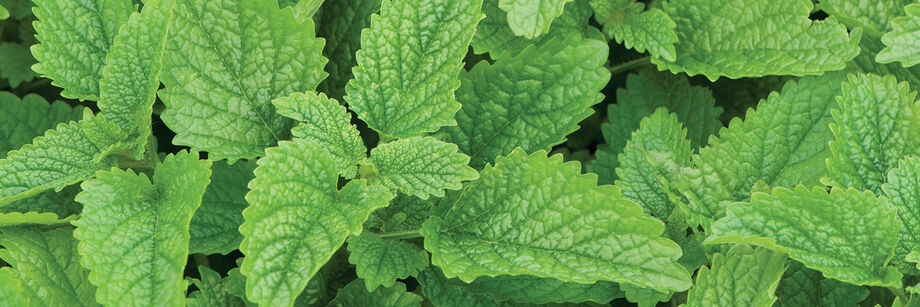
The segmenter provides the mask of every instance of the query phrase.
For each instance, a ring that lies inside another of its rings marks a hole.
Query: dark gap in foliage
[[[809,15],[809,19],[816,21],[819,21],[824,20],[830,16],[825,12],[821,10],[816,10],[818,11],[813,12]]]

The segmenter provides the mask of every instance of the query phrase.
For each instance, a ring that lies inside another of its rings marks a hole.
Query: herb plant
[[[0,0],[0,247],[0,306],[596,306],[600,305],[769,306],[920,306],[920,110],[915,91],[920,83],[920,4],[905,0],[107,0]]]

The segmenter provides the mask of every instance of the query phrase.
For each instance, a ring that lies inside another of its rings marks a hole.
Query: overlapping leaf
[[[10,150],[18,149],[23,145],[31,142],[34,138],[43,134],[61,123],[81,119],[83,111],[81,107],[73,108],[62,102],[56,101],[50,104],[43,98],[37,95],[28,95],[21,99],[11,93],[5,92],[0,92],[0,109],[5,110],[0,116],[0,158],[4,158]]]
[[[200,290],[194,292],[189,295],[186,301],[186,306],[193,307],[212,307],[216,306],[229,307],[242,307],[247,305],[242,300],[226,291],[227,283],[227,279],[221,279],[220,274],[206,267],[198,266],[201,279],[192,279],[192,283]]]
[[[37,75],[31,68],[35,61],[30,52],[28,45],[5,42],[0,44],[0,78],[7,79],[11,88],[16,88],[23,82],[27,82],[33,80]]]
[[[51,213],[27,212],[23,213],[17,212],[11,212],[7,213],[0,213],[0,227],[4,227],[28,225],[60,225],[68,223],[77,216],[70,216],[61,218],[57,214]]]
[[[860,26],[866,28],[866,33],[875,36],[879,37],[885,32],[892,29],[891,20],[904,14],[903,8],[909,4],[915,2],[914,0],[821,0],[819,6],[820,9],[833,16],[838,17],[841,21],[849,26],[854,27]]]
[[[385,239],[373,234],[365,233],[358,236],[353,236],[348,240],[349,262],[355,265],[358,277],[363,279],[368,292],[372,292],[380,286],[391,288],[397,280],[415,276],[429,265],[427,252],[414,245],[403,241]]]
[[[899,233],[899,238],[894,258],[899,263],[912,251],[920,251],[920,207],[915,205],[920,201],[920,158],[913,156],[901,160],[896,168],[892,168],[887,175],[887,182],[880,186],[891,203],[897,208],[898,219],[904,224]]]
[[[318,87],[332,98],[341,99],[345,94],[345,88],[348,81],[353,78],[352,68],[358,63],[355,54],[361,45],[361,31],[370,26],[371,16],[380,9],[381,0],[360,0],[356,1],[329,1],[322,6],[324,14],[319,17],[317,35],[326,39],[326,43],[323,54],[330,60],[325,69],[330,75]]]
[[[854,306],[869,295],[869,291],[865,288],[822,276],[820,272],[810,269],[795,261],[791,260],[777,289],[778,303],[784,306]]]
[[[886,47],[876,56],[876,60],[881,63],[889,63],[897,61],[906,67],[914,66],[920,62],[920,46],[917,42],[920,37],[920,4],[912,4],[904,7],[907,16],[895,18],[891,22],[893,29],[881,38]]]
[[[652,8],[646,11],[645,5],[634,0],[592,0],[591,5],[595,12],[596,19],[602,24],[607,35],[611,36],[628,48],[634,48],[639,52],[649,51],[652,56],[659,57],[672,62],[676,60],[676,53],[674,45],[678,39],[674,29],[676,25],[670,17],[658,8]]]
[[[462,186],[462,182],[478,178],[477,172],[468,166],[469,157],[459,152],[457,145],[440,141],[431,137],[413,137],[382,144],[372,150],[369,158],[363,167],[370,167],[376,171],[370,181],[377,182],[393,189],[398,189],[404,193],[426,199],[431,195],[441,197],[445,195],[444,189],[459,190]]]
[[[479,54],[488,53],[491,58],[497,60],[518,54],[530,45],[541,45],[552,39],[580,33],[583,37],[595,38],[603,40],[603,34],[596,28],[588,24],[593,12],[587,0],[576,0],[567,3],[561,16],[554,20],[548,33],[539,37],[531,39],[515,35],[508,24],[507,13],[498,7],[498,1],[487,0],[483,2],[482,10],[486,17],[479,22],[471,43],[474,51]]]
[[[543,278],[527,275],[511,276],[506,274],[494,277],[481,276],[469,284],[455,280],[447,282],[460,287],[466,291],[473,294],[479,293],[491,295],[495,300],[502,301],[510,300],[522,304],[576,303],[590,302],[604,304],[624,295],[616,283],[604,281],[592,284],[586,284],[565,282],[552,278]]]
[[[489,0],[492,1],[498,1],[498,6],[507,13],[508,24],[512,30],[516,35],[525,37],[531,39],[549,31],[551,23],[554,19],[562,14],[565,4],[574,0]]]
[[[1,301],[10,306],[29,306],[30,302],[28,296],[26,296],[25,291],[20,280],[17,279],[12,269],[5,267],[0,269],[0,301]],[[2,16],[3,10],[2,6],[0,6],[0,16]]]
[[[201,205],[192,218],[189,229],[190,235],[189,253],[215,254],[213,253],[226,254],[238,249],[243,238],[238,229],[243,222],[242,212],[248,205],[244,197],[248,191],[247,184],[254,177],[253,172],[256,166],[254,161],[240,162],[230,165],[223,161],[213,163],[211,180],[202,198]]]
[[[358,279],[353,281],[344,287],[338,290],[336,297],[328,306],[337,307],[362,306],[401,307],[421,306],[423,299],[414,293],[407,292],[405,284],[401,283],[396,283],[390,287],[382,287],[372,291],[368,291],[364,289],[362,279]]]
[[[784,272],[786,256],[762,247],[752,248],[746,245],[735,245],[724,254],[720,253],[713,256],[711,268],[703,267],[697,274],[694,286],[688,294],[687,307],[700,306],[772,306],[777,298],[774,293]]]

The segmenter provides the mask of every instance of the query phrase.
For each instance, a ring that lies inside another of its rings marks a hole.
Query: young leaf
[[[471,43],[474,52],[479,54],[488,53],[492,59],[497,60],[516,55],[530,45],[542,45],[549,40],[559,37],[565,37],[579,32],[583,37],[595,38],[603,41],[603,34],[593,26],[588,24],[593,12],[587,0],[576,0],[567,3],[561,16],[554,20],[548,33],[537,38],[531,39],[515,35],[508,23],[507,14],[498,7],[498,1],[488,0],[483,2],[482,10],[486,17],[479,22]]]
[[[358,64],[354,53],[361,47],[361,34],[362,30],[369,27],[371,22],[371,15],[379,11],[381,0],[354,0],[350,1],[329,1],[322,6],[323,12],[318,21],[317,36],[325,38],[326,42],[323,54],[330,60],[325,69],[330,75],[317,87],[332,98],[341,99],[345,94],[346,83],[353,78],[352,68]]]
[[[201,205],[191,220],[189,231],[190,235],[189,253],[214,254],[227,254],[238,249],[243,238],[238,229],[243,222],[242,212],[248,205],[245,199],[245,195],[248,191],[247,185],[254,176],[253,171],[257,165],[254,161],[240,162],[229,165],[224,160],[213,163],[211,180],[202,198]]]
[[[369,227],[371,223],[376,223],[377,227],[386,232],[416,230],[420,229],[422,224],[430,217],[430,211],[440,199],[438,198],[430,198],[426,200],[413,196],[409,196],[399,192],[390,205],[374,212],[369,221],[365,224],[365,228]]]
[[[38,20],[33,24],[40,44],[32,46],[32,54],[40,62],[32,67],[34,71],[53,80],[53,84],[64,89],[61,95],[67,98],[96,100],[99,96],[99,80],[103,78],[103,68],[106,64],[106,56],[120,27],[127,21],[130,14],[136,9],[131,0],[33,0],[36,5],[34,12]]]
[[[660,57],[667,61],[676,61],[676,53],[674,45],[679,40],[674,30],[676,26],[675,22],[666,14],[658,8],[652,8],[646,11],[645,5],[634,0],[591,0],[590,4],[594,10],[596,18],[603,26],[606,33],[627,48],[635,48],[639,53],[648,50],[653,57]]]
[[[785,306],[855,306],[869,295],[869,291],[864,287],[854,285],[825,277],[819,272],[808,268],[796,261],[790,261],[777,290],[780,305]]]
[[[489,294],[496,300],[502,301],[511,300],[518,303],[527,304],[574,303],[592,302],[601,304],[605,304],[616,298],[621,298],[623,294],[616,283],[604,281],[588,284],[565,282],[552,278],[544,278],[526,275],[511,276],[506,274],[494,277],[482,276],[468,284],[457,281],[449,282],[453,284],[463,287],[467,292]]]
[[[21,83],[30,81],[38,76],[31,68],[35,61],[30,52],[29,46],[17,43],[4,42],[0,44],[0,77],[8,80],[10,87],[14,88],[18,87]]]
[[[887,181],[881,187],[891,204],[897,208],[898,219],[904,224],[898,235],[899,239],[894,255],[895,262],[900,263],[912,251],[920,251],[920,208],[916,204],[920,203],[920,158],[911,156],[899,161],[898,167],[890,169],[887,175]],[[912,272],[912,270],[904,272]]]
[[[192,283],[200,290],[190,293],[186,301],[186,306],[193,307],[212,307],[216,306],[227,307],[242,307],[246,305],[243,300],[229,293],[225,290],[227,281],[221,278],[220,274],[204,266],[199,266],[198,270],[202,279],[191,279]]]
[[[893,28],[890,32],[885,33],[881,40],[887,46],[876,56],[876,60],[880,63],[889,63],[897,61],[901,63],[904,67],[909,67],[920,63],[920,46],[917,42],[920,37],[920,4],[911,4],[903,8],[908,16],[899,17],[892,20],[891,24]]]
[[[26,294],[21,281],[17,279],[13,270],[8,267],[0,268],[0,302],[3,302],[9,306],[30,306],[29,298]],[[0,7],[0,11],[4,8]]]
[[[383,187],[367,186],[365,180],[354,180],[345,185],[341,190],[337,190],[338,172],[330,154],[318,144],[296,138],[292,141],[280,142],[278,147],[266,150],[266,156],[258,161],[254,179],[249,184],[250,192],[245,196],[250,205],[243,213],[245,221],[239,228],[244,237],[240,249],[246,256],[240,270],[247,278],[246,288],[247,298],[260,305],[279,306],[291,306],[308,282],[344,242],[348,235],[361,233],[363,224],[374,210],[385,206],[394,196]]]
[[[12,93],[0,92],[0,110],[4,110],[0,120],[0,158],[4,158],[10,150],[19,149],[22,145],[30,143],[34,138],[39,136],[61,123],[82,119],[83,107],[73,108],[62,102],[56,101],[50,104],[43,98],[37,95],[28,95],[20,99]]]
[[[549,31],[551,23],[554,19],[562,14],[565,4],[574,0],[487,0],[490,1],[498,1],[498,6],[507,13],[508,24],[516,36],[523,36],[529,39],[535,38]]]
[[[384,0],[379,15],[372,16],[371,28],[363,32],[361,38],[361,47],[356,56],[358,65],[353,70],[355,77],[346,87],[346,101],[362,120],[385,137],[402,138],[421,135],[438,130],[442,126],[456,125],[454,115],[461,106],[454,98],[454,92],[460,85],[457,75],[462,69],[462,61],[481,15],[480,11],[482,0]]]
[[[726,216],[715,223],[711,229],[712,234],[705,243],[733,243],[754,244],[788,254],[790,258],[800,261],[806,266],[822,272],[825,276],[858,285],[901,287],[901,274],[893,267],[887,267],[897,240],[901,222],[897,220],[896,209],[888,204],[886,198],[876,198],[870,191],[863,192],[853,189],[833,188],[829,194],[820,187],[809,188],[798,186],[793,189],[774,188],[772,194],[754,193],[749,203],[736,203],[729,207]]]
[[[834,97],[840,92],[840,85],[844,78],[842,74],[829,74],[818,77],[809,77],[787,83],[781,93],[774,93],[759,103],[756,110],[749,110],[743,120],[734,118],[727,128],[722,129],[718,138],[710,138],[710,146],[700,150],[700,155],[694,158],[694,163],[698,168],[680,174],[679,190],[688,199],[688,208],[697,222],[706,225],[725,215],[725,208],[732,201],[746,201],[755,182],[761,181],[771,187],[782,186],[789,187],[799,184],[816,184],[826,170],[824,160],[829,156],[828,141],[833,137],[827,126],[831,120],[830,110],[836,107]]]
[[[81,218],[72,223],[78,227],[73,236],[80,241],[80,253],[83,257],[83,266],[91,270],[90,281],[98,287],[96,299],[105,305],[149,305],[182,306],[185,301],[186,285],[182,278],[187,259],[189,236],[188,228],[193,215],[199,206],[210,176],[210,161],[199,159],[198,154],[183,151],[175,155],[170,155],[156,167],[152,184],[146,175],[118,169],[97,172],[95,179],[82,183],[83,191],[75,198],[85,206]]]
[[[531,46],[513,57],[500,60],[493,64],[480,62],[469,72],[461,73],[461,86],[456,94],[463,107],[457,115],[458,126],[444,128],[447,140],[460,146],[461,150],[471,156],[471,166],[479,168],[517,147],[530,151],[546,150],[566,140],[565,136],[578,129],[578,123],[593,113],[591,106],[604,99],[600,91],[610,79],[610,73],[602,66],[607,57],[607,46],[602,41],[581,38],[577,33],[569,36],[555,38],[538,47]]]
[[[358,236],[353,236],[348,239],[349,262],[355,265],[358,277],[364,280],[368,293],[381,286],[391,288],[398,279],[404,279],[410,276],[417,276],[418,272],[429,266],[428,254],[423,250],[410,243],[402,241],[385,239],[370,233],[365,233]]]
[[[167,46],[162,81],[167,87],[159,94],[167,108],[162,114],[163,122],[178,134],[172,143],[190,146],[197,151],[208,151],[211,160],[228,159],[232,162],[241,159],[248,159],[263,155],[264,149],[288,137],[292,121],[281,116],[271,104],[272,100],[292,93],[313,90],[326,75],[323,68],[327,61],[322,55],[323,40],[315,37],[313,21],[297,22],[289,9],[280,10],[274,0],[238,0],[192,1],[178,1],[175,19],[170,30],[171,36]]]
[[[638,287],[630,284],[625,284],[621,287],[627,301],[634,303],[641,307],[654,307],[660,302],[667,302],[674,296],[672,291],[661,292],[651,289]]]
[[[831,15],[839,18],[844,23],[853,28],[858,27],[862,27],[866,29],[866,34],[872,35],[876,39],[887,31],[891,30],[892,26],[891,22],[893,18],[904,15],[904,7],[914,2],[914,0],[822,0],[819,4],[820,9]]]
[[[423,199],[428,199],[429,195],[443,198],[445,189],[458,190],[462,187],[462,182],[478,178],[478,173],[468,165],[470,157],[458,152],[458,148],[455,144],[443,142],[431,137],[413,137],[379,145],[372,150],[366,165],[362,166],[376,169],[376,176],[371,178],[371,182],[379,182],[386,186]]]
[[[4,227],[28,225],[61,225],[69,223],[72,220],[76,218],[76,215],[72,215],[61,219],[57,214],[51,213],[27,212],[23,213],[17,212],[10,212],[8,213],[0,213],[0,227]]]
[[[896,165],[898,159],[910,155],[920,155],[920,122],[917,118],[920,114],[920,105],[915,100],[916,92],[911,92],[906,82],[898,83],[894,77],[889,75],[884,77],[872,74],[850,75],[842,87],[842,95],[837,100],[841,109],[833,111],[834,122],[830,126],[835,138],[830,144],[830,149],[833,155],[827,161],[828,174],[825,181],[834,186],[867,189],[881,194],[881,186],[888,171]]]
[[[340,174],[347,179],[353,178],[356,174],[358,162],[366,157],[366,149],[356,127],[351,124],[352,119],[351,115],[344,106],[340,105],[338,101],[328,98],[325,94],[313,92],[295,93],[289,96],[276,99],[273,102],[279,113],[298,122],[297,126],[292,129],[291,133],[295,137],[314,142],[327,150],[331,153]]]
[[[689,292],[686,307],[705,306],[772,306],[777,298],[774,294],[785,269],[786,255],[761,247],[755,248],[745,245],[735,245],[726,254],[718,253],[713,256],[711,268],[702,267],[698,273],[693,287]]]
[[[821,21],[813,21],[808,18],[814,4],[809,0],[717,0],[709,1],[677,0],[664,3],[664,11],[675,21],[678,40],[676,62],[657,57],[651,59],[661,70],[667,69],[675,73],[684,72],[691,76],[701,74],[714,81],[720,77],[736,78],[745,77],[759,77],[769,75],[818,75],[824,72],[843,69],[846,63],[859,53],[858,45],[860,34],[858,30],[848,35],[846,28],[833,18]]]
[[[407,292],[405,284],[401,283],[396,283],[391,287],[382,287],[372,291],[368,291],[363,288],[361,279],[356,279],[343,288],[338,290],[336,297],[328,306],[333,307],[368,306],[395,307],[403,307],[420,306],[424,299],[413,293]]]
[[[0,258],[11,265],[17,278],[22,281],[22,285],[33,306],[99,306],[94,298],[95,288],[88,280],[88,271],[81,266],[81,257],[78,253],[77,241],[72,236],[73,228],[68,226],[49,229],[34,227],[10,227],[0,229],[0,244],[5,248],[0,250]]]
[[[479,180],[472,183],[460,193],[456,193],[441,201],[452,206],[442,218],[433,217],[423,225],[421,232],[425,239],[425,248],[432,253],[432,263],[443,269],[449,278],[455,276],[468,282],[480,276],[521,275],[554,278],[567,282],[594,283],[602,280],[635,284],[639,286],[665,290],[685,291],[690,285],[688,272],[675,261],[682,253],[675,243],[660,236],[665,224],[642,214],[642,208],[624,197],[615,186],[596,186],[596,176],[580,174],[579,163],[563,163],[561,155],[548,157],[544,150],[529,155],[516,148],[509,156],[497,158],[495,166],[484,168]]]

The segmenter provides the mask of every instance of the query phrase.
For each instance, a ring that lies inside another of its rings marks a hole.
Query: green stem
[[[619,64],[608,68],[613,76],[615,75],[626,72],[631,70],[645,65],[650,64],[650,57],[646,56],[641,58]]]
[[[199,266],[203,266],[209,268],[211,268],[210,263],[206,255],[198,253],[194,254],[193,253],[193,258],[195,261]]]
[[[419,229],[415,229],[417,230],[412,230],[395,232],[383,233],[377,235],[380,237],[386,239],[407,239],[418,238],[422,237]]]

